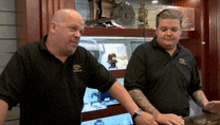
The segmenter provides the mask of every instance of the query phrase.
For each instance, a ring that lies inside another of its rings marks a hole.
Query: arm
[[[193,93],[192,98],[199,106],[208,111],[212,113],[215,113],[220,114],[220,101],[208,101],[208,100],[205,95],[203,91],[202,90],[198,90]]]
[[[139,108],[132,99],[131,97],[125,88],[117,81],[112,85],[112,86],[109,91],[115,99],[119,101],[122,106],[132,115],[135,114],[135,110]],[[148,124],[157,125],[157,124],[154,119],[153,116],[148,113],[144,112],[143,114],[137,117],[136,117],[135,121],[139,124],[144,125]]]
[[[161,114],[149,101],[146,97],[141,90],[136,89],[134,90],[129,91],[129,92],[133,99],[140,108],[145,111],[148,112],[153,115],[158,123],[172,125],[172,124],[179,125],[184,124],[184,121],[181,116],[178,116],[174,114]]]
[[[5,102],[6,101],[0,100],[0,125],[3,125],[4,121],[5,120],[8,108],[8,104]]]
[[[156,116],[161,113],[153,106],[142,92],[143,91],[141,91],[137,89],[129,91],[130,94],[133,99],[141,109],[147,112],[148,112],[153,115]]]
[[[203,91],[202,90],[198,90],[194,92],[192,96],[192,98],[198,105],[204,109],[205,109],[205,105],[209,102],[206,97]]]

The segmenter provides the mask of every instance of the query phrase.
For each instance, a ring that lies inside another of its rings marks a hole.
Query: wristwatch
[[[137,116],[141,115],[143,112],[141,109],[136,109],[135,112],[135,114],[133,115],[132,116],[133,121]]]

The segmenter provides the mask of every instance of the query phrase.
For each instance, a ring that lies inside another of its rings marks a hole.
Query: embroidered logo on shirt
[[[186,60],[182,58],[179,58],[179,63],[185,65],[187,65]]]
[[[82,67],[79,65],[74,65],[73,68],[73,72],[82,72]]]

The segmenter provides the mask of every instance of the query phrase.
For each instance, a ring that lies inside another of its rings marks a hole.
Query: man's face
[[[180,37],[180,36],[182,33],[182,29],[180,25],[180,20],[178,19],[159,19],[159,23],[157,28],[156,31],[157,37],[157,41],[160,46],[166,50],[171,50],[175,49],[179,41]]]
[[[76,50],[78,46],[79,41],[80,43],[80,38],[84,31],[84,27],[85,27],[83,18],[79,15],[73,14],[74,15],[70,15],[70,16],[66,22],[62,23],[57,23],[56,26],[56,32],[55,34],[58,47],[61,53],[62,52],[63,52],[69,55],[73,54]]]

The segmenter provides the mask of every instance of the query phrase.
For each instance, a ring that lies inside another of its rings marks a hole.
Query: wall
[[[16,36],[16,29],[15,12],[15,0],[0,0],[0,36],[0,74],[11,57],[13,53],[14,52],[15,52],[17,47]]]
[[[11,57],[12,57],[13,54],[17,49],[16,24],[15,16],[16,12],[15,11],[15,0],[0,0],[0,40],[0,73],[1,73]],[[19,109],[18,107],[14,107],[12,111],[9,111],[7,115],[5,124],[3,125],[18,125],[19,121],[20,120],[16,120],[19,116]]]

